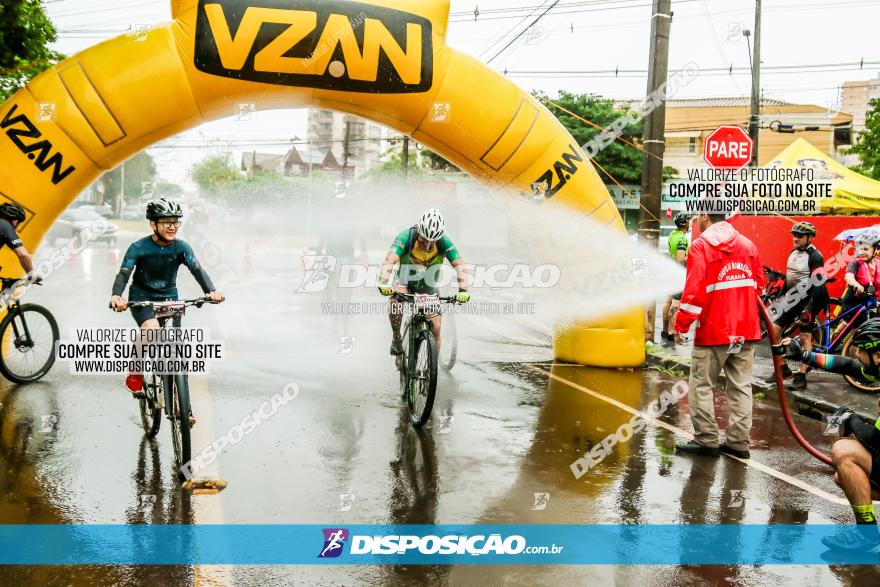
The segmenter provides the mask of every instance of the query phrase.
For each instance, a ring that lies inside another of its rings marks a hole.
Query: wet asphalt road
[[[60,362],[42,382],[25,387],[0,385],[0,509],[4,523],[171,524],[428,524],[437,523],[618,524],[815,523],[850,522],[851,514],[826,467],[802,451],[790,437],[774,403],[756,402],[753,436],[753,466],[729,458],[681,457],[673,455],[674,433],[665,427],[649,426],[579,481],[574,478],[568,464],[632,416],[609,398],[640,410],[677,380],[656,371],[605,370],[552,364],[527,318],[459,317],[459,361],[450,375],[442,374],[432,423],[422,432],[413,431],[403,417],[392,360],[387,353],[389,330],[386,316],[358,316],[346,321],[322,313],[322,294],[295,294],[302,275],[295,258],[282,255],[265,268],[233,255],[211,274],[230,301],[187,314],[185,325],[209,328],[213,338],[226,341],[227,359],[213,365],[210,376],[192,376],[194,410],[200,421],[194,430],[194,454],[292,382],[301,394],[239,443],[226,450],[207,473],[229,482],[220,494],[194,495],[180,491],[172,476],[170,439],[164,426],[155,442],[144,441],[135,403],[126,395],[120,376],[72,376]],[[0,568],[0,585],[224,584],[247,585],[497,585],[649,584],[654,585],[874,585],[880,576],[877,567],[585,567],[368,567],[196,567]],[[131,326],[131,318],[104,309],[121,252],[95,244],[28,299],[48,306],[58,318],[64,339],[72,327]],[[670,427],[690,431],[686,398],[660,418]],[[819,422],[798,418],[801,429],[819,448],[829,449]],[[180,280],[183,296],[199,295],[194,281],[183,271]],[[550,494],[545,510],[533,510],[536,492]],[[362,291],[352,302],[382,302],[378,295]],[[807,484],[809,490],[793,485],[788,475]],[[341,495],[349,495],[350,509],[342,507]],[[341,338],[353,336],[349,353]]]

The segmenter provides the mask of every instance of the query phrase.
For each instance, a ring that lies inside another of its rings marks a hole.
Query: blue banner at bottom
[[[0,565],[291,565],[314,564],[446,564],[655,565],[731,565],[880,564],[880,556],[876,548],[867,552],[840,552],[828,549],[821,540],[833,537],[855,538],[872,536],[856,526],[808,525],[347,525],[0,525]]]

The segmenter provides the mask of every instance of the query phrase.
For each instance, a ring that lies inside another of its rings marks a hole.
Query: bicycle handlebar
[[[425,295],[430,296],[435,294],[415,294],[395,292],[390,296],[393,299],[404,302],[411,302],[415,301],[417,295]],[[437,300],[441,303],[458,303],[456,296],[443,297],[436,295]]]
[[[132,302],[128,304],[128,308],[149,308],[165,306],[182,305],[184,308],[193,306],[200,308],[205,304],[218,304],[222,302],[209,299],[205,297],[201,297],[188,300],[149,301]],[[113,309],[112,303],[107,306],[111,309]]]
[[[42,277],[38,276],[32,279],[26,276],[21,278],[10,278],[0,277],[0,289],[5,290],[12,286],[17,284],[20,282],[27,282],[34,285],[43,285],[43,281]]]

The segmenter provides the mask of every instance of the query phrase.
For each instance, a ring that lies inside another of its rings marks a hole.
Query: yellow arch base
[[[355,114],[395,129],[436,151],[479,180],[531,193],[535,184],[542,186],[546,196],[623,230],[623,223],[604,185],[572,137],[542,105],[506,79],[445,44],[449,0],[373,0],[367,3],[315,0],[173,0],[173,23],[120,36],[84,51],[39,76],[0,107],[0,198],[17,201],[30,212],[21,234],[27,246],[34,248],[61,212],[97,176],[154,143],[205,122],[237,114],[240,104],[253,103],[260,109],[314,106]],[[636,309],[626,315],[595,324],[578,326],[560,337],[555,351],[560,359],[597,366],[637,366],[644,361],[643,310]],[[0,254],[0,266],[17,266],[9,251]]]

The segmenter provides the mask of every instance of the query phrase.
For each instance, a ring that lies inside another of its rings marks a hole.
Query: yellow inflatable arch
[[[573,138],[543,106],[511,82],[445,44],[449,0],[373,0],[364,3],[339,0],[172,0],[173,23],[124,35],[77,54],[39,76],[0,107],[0,200],[15,200],[29,212],[21,233],[26,245],[33,250],[60,213],[94,179],[150,145],[202,123],[236,114],[240,103],[254,103],[260,109],[314,106],[358,115],[400,131],[437,152],[479,180],[530,192],[537,183],[548,198],[586,213],[599,222],[623,228],[622,221],[603,183]],[[572,328],[557,339],[556,354],[560,359],[597,366],[637,366],[644,361],[643,310],[635,309],[627,314]],[[17,266],[8,249],[0,253],[0,266]],[[41,104],[54,104],[51,117]]]

